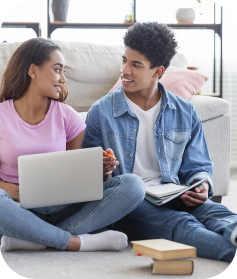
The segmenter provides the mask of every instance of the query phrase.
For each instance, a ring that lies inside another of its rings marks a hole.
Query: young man
[[[137,23],[130,27],[124,37],[125,49],[122,59],[121,73],[122,85],[111,93],[106,95],[94,104],[89,111],[86,122],[87,126],[82,147],[102,146],[117,157],[118,162],[108,157],[108,161],[104,167],[108,167],[108,176],[113,170],[113,176],[125,173],[136,173],[144,180],[145,185],[151,182],[161,184],[169,182],[179,184],[191,184],[208,176],[208,182],[204,183],[193,191],[188,191],[180,197],[162,206],[154,206],[145,199],[140,207],[119,221],[115,223],[113,228],[127,234],[130,239],[135,240],[159,238],[163,238],[197,247],[197,256],[231,262],[236,252],[237,222],[237,215],[231,212],[221,204],[213,203],[210,199],[213,195],[213,187],[211,178],[213,167],[208,151],[201,122],[195,109],[191,103],[166,90],[158,80],[167,68],[176,52],[177,44],[173,33],[166,25],[155,23]]]

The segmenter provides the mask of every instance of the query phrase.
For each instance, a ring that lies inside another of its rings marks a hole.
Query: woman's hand
[[[20,201],[19,190],[19,186],[9,183],[7,183],[1,182],[5,184],[1,185],[0,184],[0,188],[1,188],[7,192],[12,199],[19,202]]]
[[[111,178],[110,177],[113,171],[116,167],[118,164],[119,166],[119,161],[116,160],[110,157],[105,154],[103,154],[103,167],[104,181],[105,181]],[[113,150],[109,148],[109,149],[106,150],[106,154],[107,153],[114,156],[114,154]]]

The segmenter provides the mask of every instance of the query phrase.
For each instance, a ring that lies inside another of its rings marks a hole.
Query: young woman
[[[44,249],[48,246],[63,250],[93,251],[100,250],[120,250],[127,246],[127,236],[121,232],[113,231],[107,231],[97,234],[88,234],[111,224],[120,219],[138,206],[144,198],[144,189],[143,182],[138,176],[130,174],[110,178],[112,172],[118,163],[114,161],[113,166],[109,167],[111,158],[107,156],[103,158],[104,162],[104,194],[102,200],[83,203],[44,207],[27,210],[20,208],[15,201],[19,201],[18,171],[17,158],[22,155],[61,151],[81,148],[82,141],[86,125],[76,111],[62,102],[67,98],[68,91],[66,85],[66,79],[64,75],[65,61],[60,49],[53,41],[40,38],[35,38],[27,41],[20,46],[11,57],[4,73],[0,90],[0,220],[1,248],[6,251],[17,249]],[[113,150],[109,149],[109,153],[113,154]]]

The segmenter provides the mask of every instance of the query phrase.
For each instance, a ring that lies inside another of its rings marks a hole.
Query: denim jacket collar
[[[132,116],[136,116],[130,109],[127,103],[124,98],[122,84],[120,87],[115,90],[112,94],[113,94],[113,117],[118,117],[126,113],[127,112]],[[158,88],[162,91],[162,95],[161,106],[165,108],[168,104],[171,109],[176,109],[176,107],[169,93],[165,88],[159,81],[158,84]]]

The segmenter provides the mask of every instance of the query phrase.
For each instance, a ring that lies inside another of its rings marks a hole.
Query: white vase
[[[177,10],[176,14],[176,18],[179,24],[180,23],[193,23],[193,22],[195,18],[195,11],[191,8],[181,8]]]

